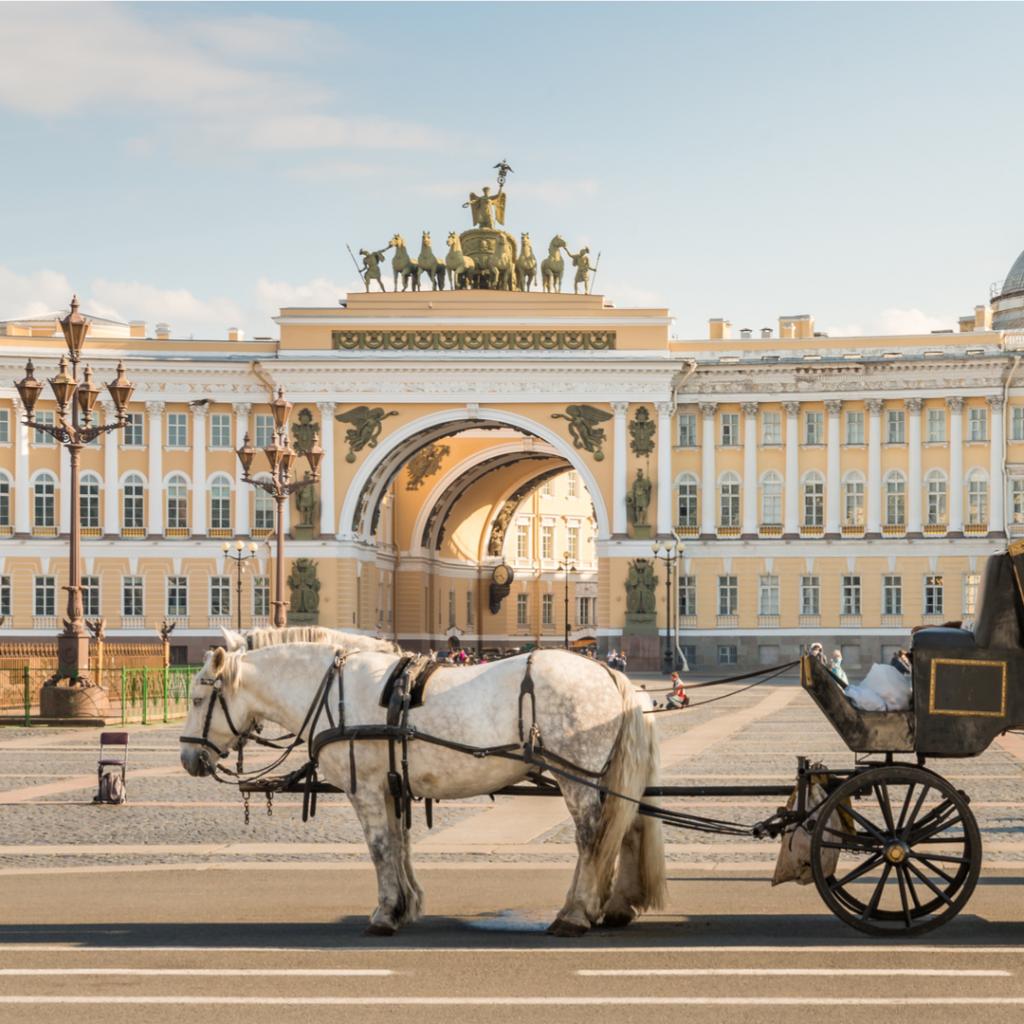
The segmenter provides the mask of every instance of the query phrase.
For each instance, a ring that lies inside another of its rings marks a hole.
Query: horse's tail
[[[662,826],[659,819],[638,815],[637,805],[629,800],[608,796],[603,803],[597,855],[599,878],[610,879],[614,871],[616,859],[629,829],[637,825],[640,831],[638,861],[639,886],[634,898],[636,911],[661,907],[664,901],[666,884]],[[630,680],[621,672],[610,670],[623,701],[623,724],[610,766],[602,782],[607,789],[634,800],[642,800],[645,789],[658,783],[660,755],[652,717],[645,715]]]

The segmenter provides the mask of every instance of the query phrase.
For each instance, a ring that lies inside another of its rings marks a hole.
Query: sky
[[[705,338],[708,317],[726,317],[735,328],[775,326],[778,316],[809,312],[832,335],[951,329],[1005,274],[1024,244],[1024,218],[1017,198],[1024,159],[1021,4],[555,4],[0,4],[0,320],[61,308],[75,290],[93,315],[171,324],[175,336],[223,337],[232,325],[252,336],[275,335],[278,306],[329,304],[361,286],[346,248],[381,247],[398,231],[417,252],[421,230],[429,230],[440,255],[448,231],[470,228],[467,193],[493,181],[495,162],[509,160],[507,228],[529,233],[540,256],[555,233],[602,256],[594,288],[619,306],[668,306],[679,338]]]

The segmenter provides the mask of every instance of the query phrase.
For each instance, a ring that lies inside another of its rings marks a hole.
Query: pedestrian
[[[908,652],[904,649],[900,649],[895,653],[890,661],[890,665],[895,668],[904,675],[911,675],[912,667]]]
[[[832,652],[832,656],[829,664],[829,668],[832,674],[845,686],[849,684],[848,678],[842,666],[842,652],[837,649]]]
[[[812,657],[816,658],[823,663],[826,663],[823,646],[820,642],[813,642],[808,649],[808,654]]]
[[[666,701],[666,705],[671,708],[678,709],[683,708],[689,705],[690,700],[685,690],[685,686],[677,672],[672,672],[670,679],[673,688],[668,695]]]

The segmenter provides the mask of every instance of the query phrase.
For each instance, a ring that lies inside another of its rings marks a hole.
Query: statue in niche
[[[634,559],[629,568],[626,585],[627,595],[627,612],[632,615],[651,615],[655,613],[656,604],[655,591],[658,581],[653,564],[649,559]]]
[[[502,553],[507,529],[517,506],[517,501],[507,501],[498,514],[492,527],[488,548],[489,555],[500,556]]]
[[[311,483],[296,492],[296,508],[301,517],[300,527],[312,529],[316,503],[316,488]],[[304,474],[304,480],[311,481],[311,473],[307,470]]]
[[[317,564],[313,559],[299,558],[293,562],[287,582],[290,590],[289,617],[297,623],[315,621],[318,615],[320,583],[317,577]]]
[[[653,452],[655,447],[654,437],[656,430],[656,424],[651,418],[649,411],[645,406],[640,406],[629,426],[629,431],[631,439],[631,450],[637,457],[648,456]]]
[[[638,467],[636,476],[629,493],[626,497],[627,510],[631,524],[635,526],[646,526],[652,491],[652,484],[650,478],[645,476],[643,470]]]

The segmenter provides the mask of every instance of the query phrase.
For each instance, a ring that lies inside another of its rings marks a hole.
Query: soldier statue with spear
[[[381,291],[386,291],[381,279],[380,266],[390,245],[381,250],[372,251],[364,249],[358,250],[363,261],[361,267],[352,252],[351,247],[346,244],[347,248],[359,274],[364,283],[367,292],[370,292],[370,282],[376,279]]]

